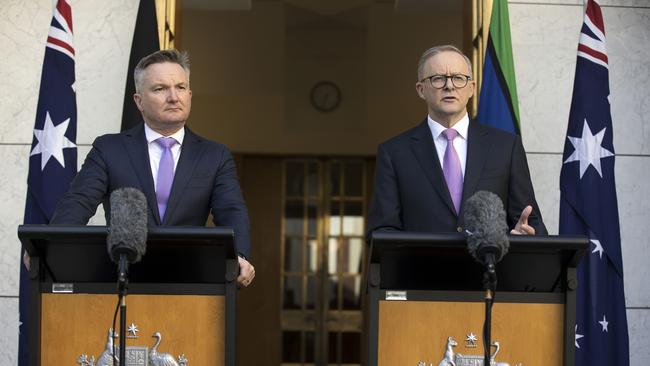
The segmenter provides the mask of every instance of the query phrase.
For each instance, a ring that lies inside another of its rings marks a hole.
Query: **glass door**
[[[283,164],[283,170],[282,291],[282,365],[360,365],[362,320],[361,309],[361,286],[366,245],[364,240],[367,193],[367,162],[362,159],[286,159]]]

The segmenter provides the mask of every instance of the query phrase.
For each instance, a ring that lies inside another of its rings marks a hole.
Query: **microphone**
[[[464,212],[463,217],[464,219],[467,244],[469,253],[479,262],[483,264],[490,269],[494,270],[494,265],[498,262],[507,254],[509,247],[509,243],[507,235],[508,228],[506,222],[506,216],[502,201],[496,194],[486,191],[478,191],[467,200],[463,209]]]
[[[110,257],[113,262],[119,265],[119,280],[121,284],[126,284],[126,278],[128,270],[128,265],[140,261],[146,250],[147,226],[147,205],[145,196],[141,191],[135,188],[118,188],[111,193],[110,198],[110,227],[107,239],[107,249]]]

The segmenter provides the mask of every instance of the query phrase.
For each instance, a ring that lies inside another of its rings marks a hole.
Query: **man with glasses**
[[[470,120],[468,116],[466,105],[475,92],[476,84],[472,77],[471,61],[455,46],[445,45],[431,48],[421,56],[418,66],[417,94],[427,105],[428,116],[418,126],[383,143],[378,148],[373,198],[368,225],[369,232],[381,229],[428,232],[463,232],[462,212],[464,202],[476,192],[482,190],[493,192],[503,201],[507,216],[507,222],[512,234],[531,235],[547,234],[535,197],[525,154],[520,137]]]

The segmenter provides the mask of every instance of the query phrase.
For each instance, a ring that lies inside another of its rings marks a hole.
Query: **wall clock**
[[[340,105],[341,99],[341,90],[335,83],[328,81],[320,81],[312,87],[310,95],[310,100],[313,107],[322,112],[329,112],[335,110]]]

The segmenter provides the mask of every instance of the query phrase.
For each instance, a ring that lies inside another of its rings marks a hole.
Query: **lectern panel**
[[[465,365],[478,365],[475,360],[482,357],[483,348],[482,344],[483,340],[482,330],[485,311],[483,302],[419,301],[379,301],[378,366],[409,365],[416,366],[420,362],[424,362],[426,366],[437,365],[447,357],[454,361],[460,353],[466,361]],[[492,310],[492,341],[500,342],[496,362],[508,362],[511,366],[520,365],[562,365],[563,350],[564,304],[514,303],[495,303]],[[477,338],[475,343],[470,340],[472,334]]]
[[[127,351],[132,347],[141,347],[139,351],[133,348],[134,355],[147,353],[146,357],[150,357],[152,348],[158,341],[152,334],[159,333],[161,340],[156,349],[158,357],[172,357],[177,360],[181,354],[188,360],[187,365],[224,365],[225,335],[225,296],[169,295],[128,295],[127,300],[127,324],[131,328],[127,333]],[[117,295],[75,294],[42,294],[41,331],[41,365],[75,365],[83,354],[89,359],[94,356],[97,363],[108,344],[109,329],[112,325],[117,299]],[[119,340],[115,338],[115,344],[119,346]],[[119,315],[117,324],[119,328]]]

